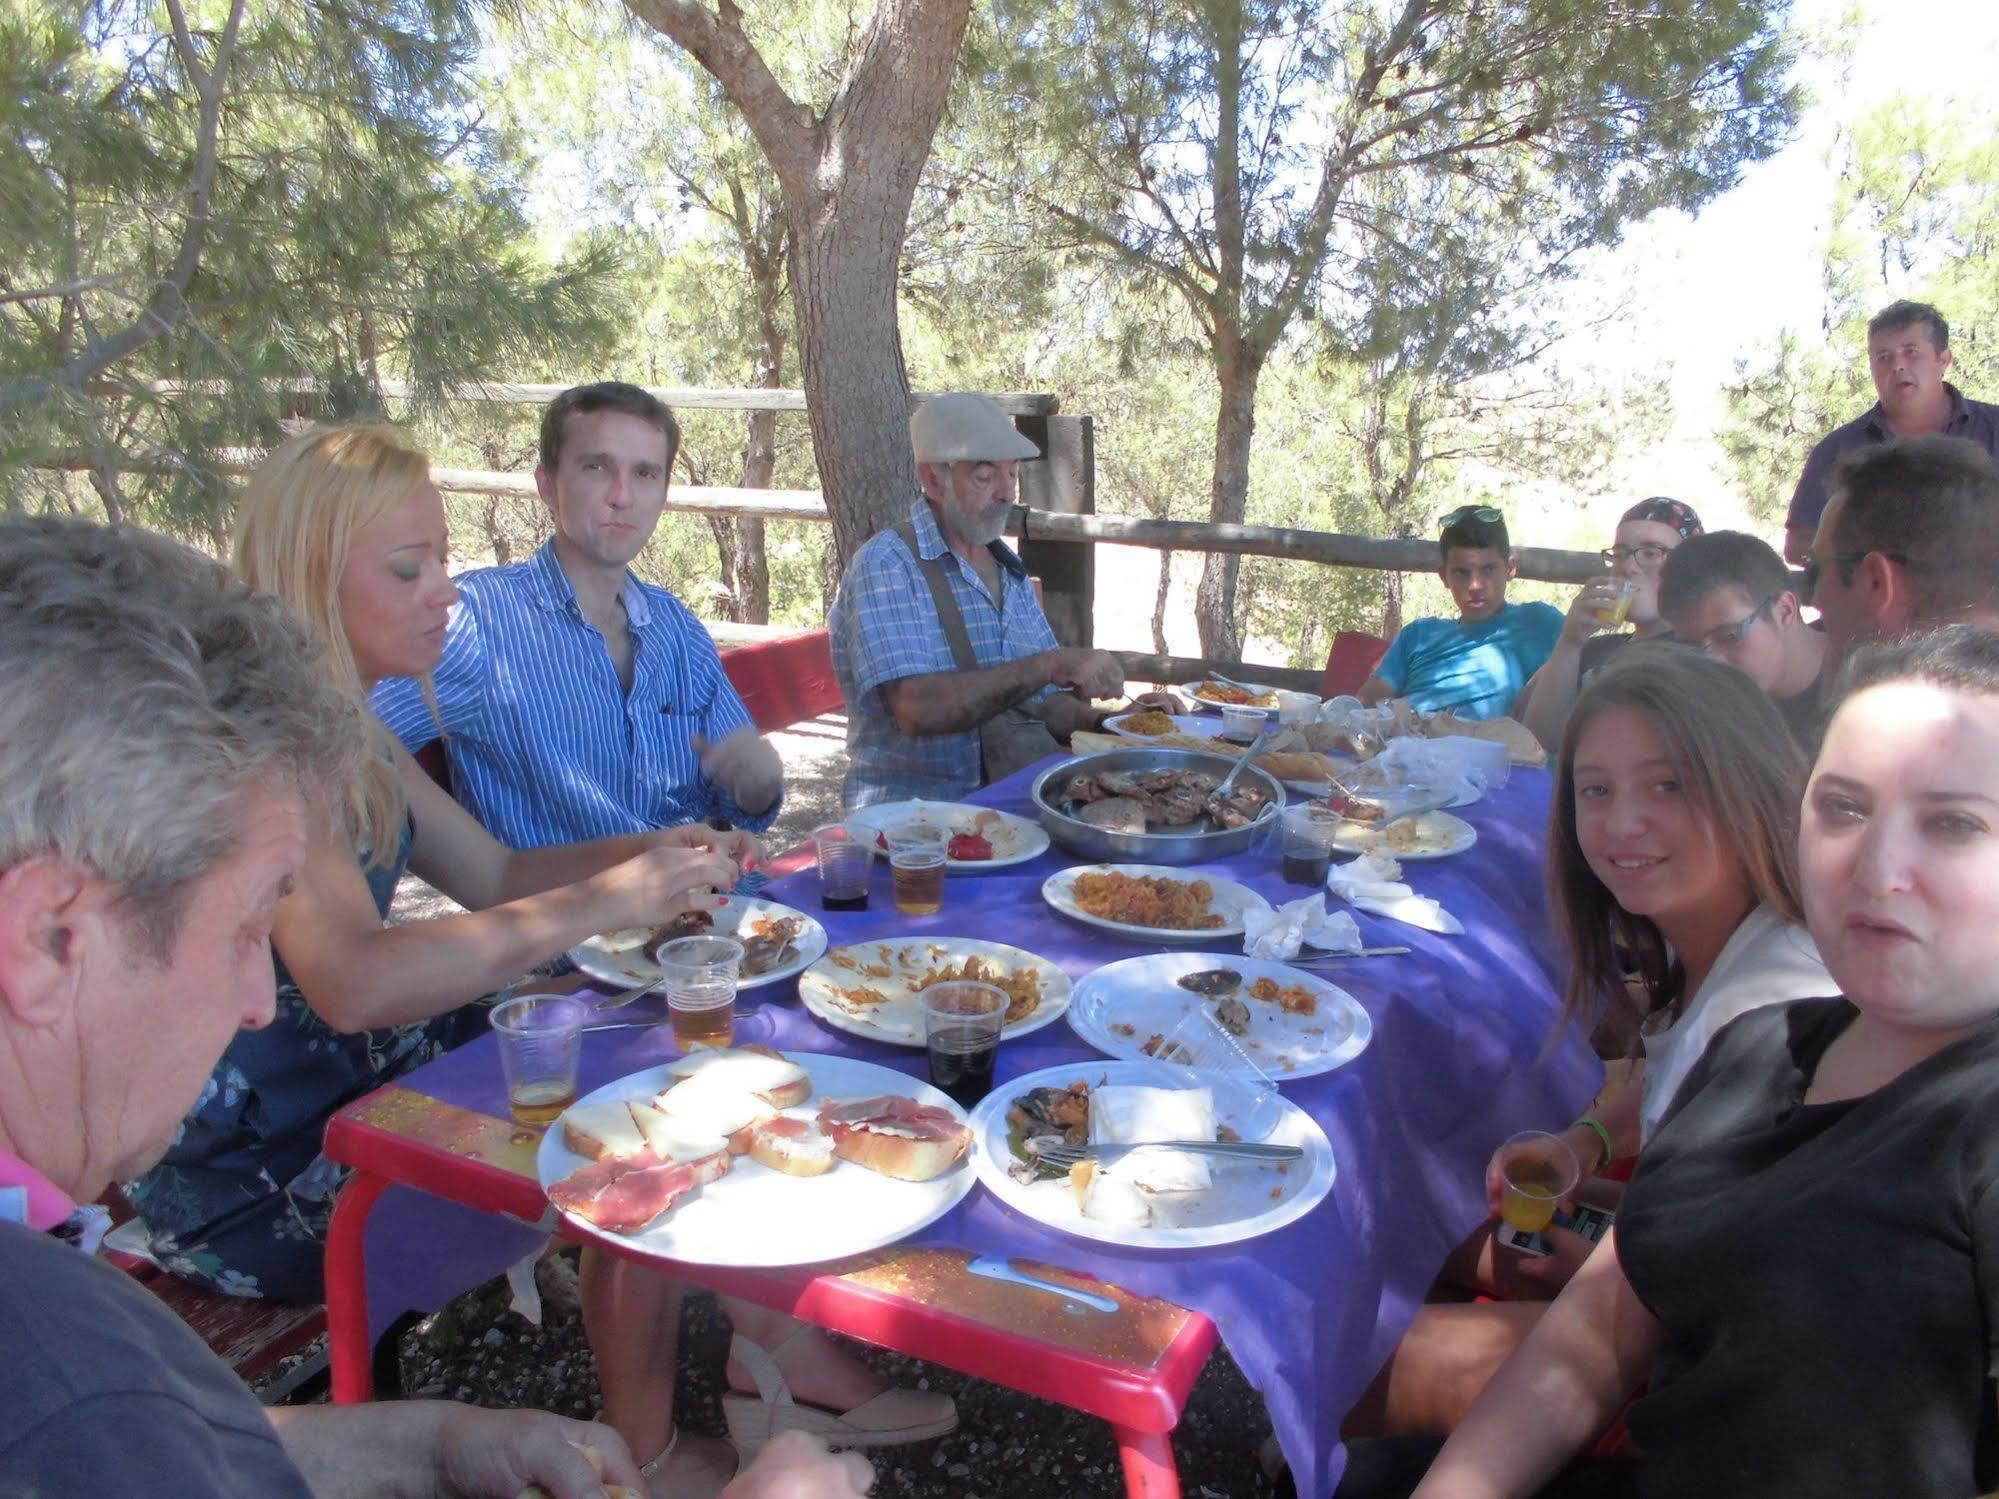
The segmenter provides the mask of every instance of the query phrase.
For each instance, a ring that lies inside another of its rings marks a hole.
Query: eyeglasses
[[[1447,528],[1467,519],[1488,523],[1500,523],[1503,519],[1503,514],[1499,509],[1486,505],[1466,504],[1455,509],[1438,518],[1440,527]]]
[[[1764,618],[1780,594],[1773,594],[1762,601],[1746,616],[1737,622],[1714,629],[1695,639],[1681,639],[1681,643],[1712,653],[1739,644],[1759,619]]]
[[[1613,567],[1626,560],[1636,560],[1641,566],[1649,567],[1661,564],[1672,549],[1668,547],[1649,543],[1633,546],[1617,545],[1601,550],[1599,554],[1606,563]]]

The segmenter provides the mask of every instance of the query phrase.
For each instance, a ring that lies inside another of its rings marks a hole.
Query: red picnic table
[[[965,1252],[893,1248],[829,1264],[774,1270],[661,1265],[690,1282],[777,1309],[822,1327],[1086,1412],[1113,1425],[1129,1495],[1173,1499],[1180,1491],[1170,1439],[1190,1390],[1217,1340],[1207,1317],[1157,1298],[1142,1297],[1056,1267],[1030,1265],[1036,1275],[1109,1298],[1118,1306],[1113,1315],[1076,1316],[1054,1295],[970,1275]],[[398,1183],[483,1212],[535,1222],[548,1207],[534,1164],[542,1133],[423,1093],[420,1072],[345,1107],[328,1125],[325,1154],[354,1169],[333,1213],[327,1248],[326,1281],[333,1402],[354,1403],[373,1395],[365,1255],[366,1221],[385,1188]],[[481,1037],[465,1050],[491,1048],[492,1037]]]

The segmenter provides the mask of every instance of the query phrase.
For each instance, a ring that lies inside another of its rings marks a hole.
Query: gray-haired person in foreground
[[[276,601],[247,589],[218,564],[160,536],[69,521],[12,516],[0,520],[0,1349],[0,1468],[10,1493],[200,1493],[213,1496],[456,1495],[511,1499],[536,1483],[558,1499],[591,1499],[641,1482],[621,1439],[600,1424],[421,1400],[345,1408],[264,1408],[164,1305],[92,1255],[103,1224],[90,1201],[159,1158],[237,1027],[266,1024],[273,1012],[270,922],[303,858],[313,820],[337,815],[338,794],[369,753],[358,710],[321,675],[309,632]],[[865,1493],[868,1465],[794,1434],[773,1443],[728,1492],[735,1499],[802,1499]]]

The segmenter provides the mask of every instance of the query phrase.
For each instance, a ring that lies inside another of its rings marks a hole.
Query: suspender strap
[[[963,616],[952,592],[944,557],[924,558],[920,553],[913,525],[906,520],[893,528],[916,560],[928,586],[939,622],[958,669],[966,672],[980,670],[971,645]]]

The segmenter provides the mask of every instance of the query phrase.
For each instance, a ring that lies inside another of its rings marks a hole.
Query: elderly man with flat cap
[[[1108,652],[1059,645],[1019,557],[1000,540],[1015,499],[1017,464],[1040,455],[993,400],[976,394],[948,394],[925,401],[911,417],[911,436],[921,493],[904,521],[872,537],[851,559],[828,619],[833,664],[848,706],[849,767],[842,797],[848,809],[908,797],[953,801],[1057,751],[1075,730],[1098,728],[1104,716],[1088,700],[1122,694],[1122,668]]]

